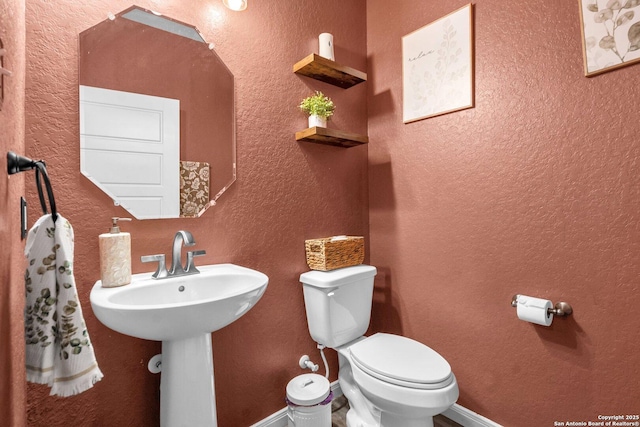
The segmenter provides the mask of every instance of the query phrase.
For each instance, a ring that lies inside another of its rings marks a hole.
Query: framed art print
[[[631,64],[640,61],[640,0],[579,0],[585,75],[589,77],[595,75]]]
[[[473,19],[472,4],[469,4],[407,35],[402,38],[403,99],[403,122],[407,123],[472,107],[474,106]]]

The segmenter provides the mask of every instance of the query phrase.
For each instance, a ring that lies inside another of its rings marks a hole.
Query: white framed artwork
[[[403,122],[407,123],[472,107],[474,106],[474,71],[473,14],[472,3],[461,8],[407,35],[402,38],[403,100]]]
[[[640,0],[579,0],[580,9],[585,75],[588,77],[628,65],[640,61],[640,7]]]

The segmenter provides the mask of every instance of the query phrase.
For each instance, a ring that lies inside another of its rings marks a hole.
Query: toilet
[[[337,350],[339,362],[339,384],[350,405],[347,420],[347,427],[433,427],[433,416],[443,412],[455,403],[459,395],[458,384],[448,362],[435,351],[423,344],[409,338],[391,334],[377,333],[368,337],[364,336],[369,325],[376,268],[368,265],[359,265],[330,271],[311,271],[301,274],[308,325],[311,337],[319,344]]]

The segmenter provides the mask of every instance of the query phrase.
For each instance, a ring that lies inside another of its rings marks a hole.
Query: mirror
[[[224,63],[205,41],[196,28],[147,10],[134,6],[82,32],[79,37],[80,135],[81,172],[104,192],[138,219],[189,217],[199,217],[219,198],[236,179],[235,112],[234,77]]]

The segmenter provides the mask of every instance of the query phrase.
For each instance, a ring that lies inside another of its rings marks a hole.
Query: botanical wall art
[[[472,107],[474,102],[473,89],[473,22],[472,5],[470,4],[407,35],[402,38],[403,68],[403,122],[407,123],[418,120]]]
[[[582,23],[585,75],[591,76],[636,62],[640,61],[640,4],[640,0],[579,0]]]

